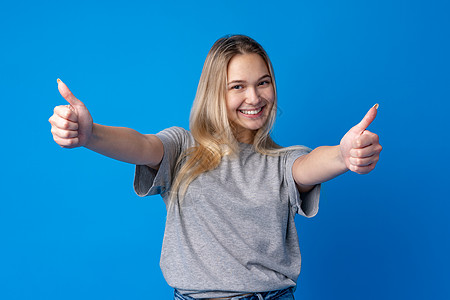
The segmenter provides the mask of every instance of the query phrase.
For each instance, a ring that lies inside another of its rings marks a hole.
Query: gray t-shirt
[[[297,233],[294,221],[295,213],[310,217],[314,216],[318,210],[320,185],[316,186],[311,192],[300,195],[296,187],[292,174],[292,165],[299,156],[308,153],[308,149],[289,150],[278,156],[269,156],[260,154],[254,151],[252,145],[241,143],[239,156],[225,156],[217,168],[202,174],[190,184],[183,199],[175,205],[168,206],[169,193],[174,175],[177,159],[184,150],[194,145],[194,140],[189,131],[179,127],[172,127],[157,134],[164,146],[164,156],[158,171],[145,166],[136,166],[134,189],[139,196],[161,194],[168,208],[160,265],[167,283],[182,293],[196,298],[215,297],[226,297],[249,292],[261,292],[286,288],[295,285],[300,272],[301,258]]]

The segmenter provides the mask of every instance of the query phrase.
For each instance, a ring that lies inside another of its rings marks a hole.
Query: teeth
[[[241,113],[249,115],[254,115],[259,113],[262,109],[263,108],[258,108],[260,109],[252,110],[240,110]]]

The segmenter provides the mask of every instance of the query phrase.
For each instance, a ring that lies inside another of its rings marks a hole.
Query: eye
[[[266,80],[261,82],[257,85],[262,86],[270,84],[270,81]]]
[[[235,85],[230,88],[233,89],[238,90],[243,88],[243,86],[241,85]]]

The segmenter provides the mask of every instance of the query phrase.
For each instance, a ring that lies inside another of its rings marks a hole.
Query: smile
[[[263,107],[261,107],[256,109],[250,110],[239,110],[242,114],[249,115],[256,115],[260,113],[263,109]]]

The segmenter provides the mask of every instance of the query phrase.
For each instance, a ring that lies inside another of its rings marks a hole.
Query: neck
[[[255,135],[256,135],[256,131],[246,130],[248,129],[245,129],[241,130],[234,130],[234,135],[237,141],[243,143],[249,144],[253,144]]]

